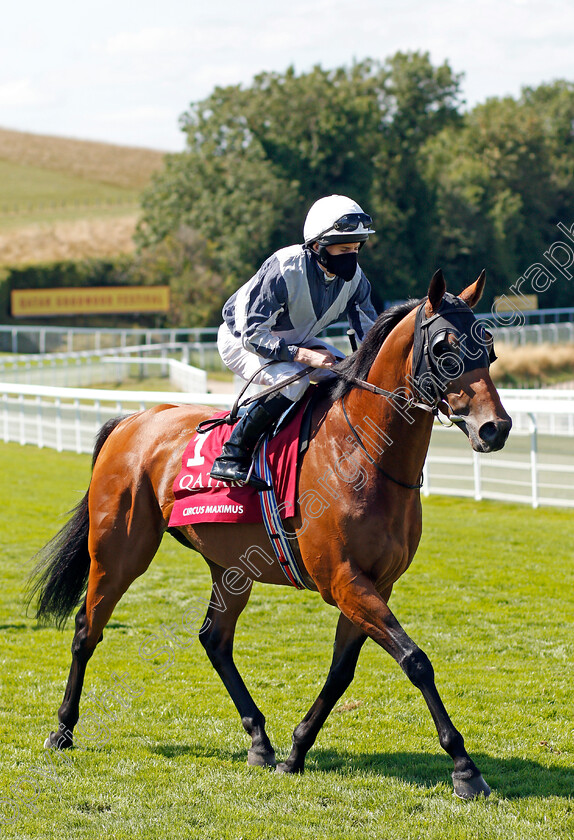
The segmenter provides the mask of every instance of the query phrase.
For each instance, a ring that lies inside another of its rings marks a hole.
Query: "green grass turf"
[[[62,632],[38,626],[22,607],[22,590],[32,555],[64,522],[64,513],[82,497],[89,479],[89,457],[0,443],[2,583],[0,594],[1,668],[0,722],[1,756],[0,811],[2,836],[13,838],[118,838],[211,838],[218,840],[305,838],[401,840],[570,838],[574,833],[573,529],[571,512],[437,497],[424,501],[425,526],[422,543],[412,567],[396,586],[391,605],[405,628],[432,659],[443,700],[494,793],[489,799],[465,804],[452,796],[451,761],[441,750],[425,703],[390,657],[369,641],[361,654],[356,678],[321,732],[302,777],[288,777],[246,767],[247,740],[231,702],[198,643],[172,650],[173,664],[161,674],[139,656],[140,643],[164,624],[176,623],[196,598],[209,595],[209,577],[203,560],[167,537],[148,572],[135,582],[118,607],[88,668],[82,713],[86,716],[113,683],[113,673],[126,674],[136,696],[112,706],[113,718],[102,714],[100,744],[68,752],[50,771],[41,744],[54,727],[69,667],[72,623]],[[291,733],[319,691],[327,671],[337,613],[314,594],[258,584],[238,626],[235,659],[263,712],[279,758],[287,755]]]

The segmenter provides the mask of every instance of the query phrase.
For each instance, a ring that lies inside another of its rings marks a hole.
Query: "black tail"
[[[27,596],[28,605],[37,597],[36,618],[43,623],[53,620],[57,627],[62,628],[72,611],[79,605],[86,589],[90,565],[90,558],[88,550],[89,517],[88,508],[88,491],[73,511],[69,521],[35,556],[37,563],[30,577]],[[106,422],[99,431],[95,444],[92,462],[92,470],[104,443],[123,418],[117,417]]]

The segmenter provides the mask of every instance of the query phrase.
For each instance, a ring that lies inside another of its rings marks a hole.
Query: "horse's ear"
[[[484,289],[486,278],[486,272],[484,268],[476,281],[461,292],[459,296],[470,308],[473,308],[479,301],[482,295]]]
[[[446,283],[441,269],[438,269],[432,277],[428,292],[428,299],[425,305],[425,313],[427,317],[430,317],[437,312],[446,291]]]

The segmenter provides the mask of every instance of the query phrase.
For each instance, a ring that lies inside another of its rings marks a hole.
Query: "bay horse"
[[[423,695],[436,726],[441,747],[452,757],[454,790],[463,800],[490,794],[489,787],[465,749],[463,738],[451,721],[436,688],[433,668],[426,654],[409,638],[388,606],[394,582],[408,569],[418,545],[422,528],[420,480],[437,407],[458,424],[476,451],[489,452],[503,448],[512,425],[490,377],[488,354],[473,342],[471,332],[478,323],[471,311],[483,292],[485,272],[457,297],[447,293],[442,271],[432,277],[427,298],[391,307],[378,318],[359,350],[340,363],[341,377],[332,391],[322,392],[313,410],[309,445],[298,466],[298,504],[296,515],[283,523],[306,586],[340,611],[331,665],[324,686],[302,722],[294,729],[291,753],[276,769],[282,773],[302,773],[306,756],[331,710],[351,683],[362,646],[369,637],[391,655]],[[147,570],[167,529],[174,501],[173,484],[181,464],[183,451],[199,423],[213,414],[209,407],[162,405],[105,424],[96,441],[90,487],[68,523],[43,549],[31,583],[30,599],[37,596],[37,618],[53,618],[60,627],[79,603],[72,646],[72,661],[56,732],[51,732],[44,746],[64,749],[72,746],[86,667],[120,598],[136,578]],[[249,598],[253,580],[276,585],[286,584],[262,524],[207,523],[173,529],[174,537],[203,556],[212,574],[212,597],[198,636],[237,709],[251,741],[247,756],[250,765],[275,766],[275,754],[265,729],[265,721],[232,660],[235,625]],[[461,363],[448,377],[437,375],[444,354]],[[249,558],[249,567],[238,567],[238,557]],[[226,609],[219,608],[223,589]],[[427,380],[420,373],[427,364]]]

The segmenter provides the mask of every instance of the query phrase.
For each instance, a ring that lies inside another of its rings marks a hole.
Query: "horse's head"
[[[473,449],[479,452],[497,451],[505,445],[512,423],[502,404],[489,372],[489,365],[495,358],[491,336],[474,316],[472,309],[479,301],[485,285],[485,271],[457,297],[448,293],[442,271],[438,270],[430,282],[427,300],[420,305],[416,313],[412,371],[412,384],[425,400],[432,402],[467,434]]]

